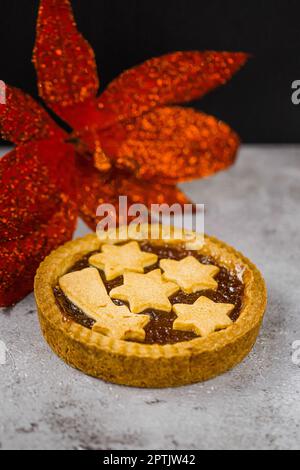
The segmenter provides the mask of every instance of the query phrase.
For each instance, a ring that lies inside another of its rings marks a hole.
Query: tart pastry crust
[[[190,341],[168,345],[143,344],[135,342],[143,336],[143,329],[148,319],[142,313],[135,315],[125,307],[117,307],[112,301],[100,309],[100,315],[105,308],[109,318],[113,318],[115,308],[126,308],[134,322],[132,335],[131,322],[126,332],[126,321],[120,331],[111,332],[109,337],[96,322],[92,330],[84,327],[72,321],[64,321],[62,313],[57,303],[53,290],[74,264],[90,253],[101,250],[102,246],[108,243],[102,241],[95,235],[89,235],[81,239],[68,243],[51,254],[40,266],[35,281],[35,293],[41,326],[44,337],[55,352],[69,364],[90,375],[114,383],[132,386],[157,388],[178,386],[208,380],[232,368],[244,359],[251,350],[256,340],[263,318],[266,307],[267,295],[265,283],[259,271],[249,260],[232,248],[217,239],[206,236],[205,242],[200,251],[205,255],[213,257],[219,265],[241,274],[245,288],[243,306],[240,316],[236,322],[232,322],[229,317],[232,306],[222,304],[222,318],[216,318],[214,325],[207,326],[201,317],[202,305],[199,316],[189,328],[195,327],[202,336]],[[178,317],[175,321],[180,328],[187,328],[187,318],[181,316],[180,303],[176,307]],[[186,238],[174,242],[186,247]],[[102,303],[102,296],[97,296],[95,303]],[[141,320],[140,325],[135,324],[136,317]],[[221,330],[208,334],[211,329]],[[165,243],[153,239],[153,243]],[[107,326],[112,329],[113,321]],[[196,304],[189,308],[197,308]]]

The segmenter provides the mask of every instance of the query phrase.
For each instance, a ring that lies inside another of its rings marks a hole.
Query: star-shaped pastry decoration
[[[214,278],[220,271],[218,267],[211,265],[202,265],[197,259],[192,256],[189,256],[180,261],[165,259],[161,260],[160,265],[164,272],[163,277],[165,280],[177,283],[184,292],[189,293],[195,293],[204,290],[216,290],[218,287],[218,283]]]
[[[229,304],[216,303],[209,299],[202,296],[192,305],[182,304],[177,304],[173,306],[174,311],[178,317],[175,321],[173,327],[174,330],[185,331],[191,331],[200,336],[205,337],[218,330],[225,329],[233,324],[233,321],[228,317],[235,307],[236,306]]]
[[[155,265],[157,263],[158,259],[157,255],[146,253],[142,251],[139,244],[135,241],[134,241],[122,246],[107,245],[103,245],[102,249],[102,253],[94,255],[89,259],[89,263],[93,266],[104,271],[107,280],[110,281],[118,277],[123,275],[125,271],[130,271],[138,273],[144,273],[144,268]]]
[[[99,309],[96,314],[92,317],[96,322],[93,327],[93,331],[97,332],[110,337],[121,340],[144,341],[146,333],[144,329],[150,321],[150,316],[146,315],[138,315],[131,313],[127,306],[116,306],[109,298],[109,302],[107,306]]]
[[[118,306],[114,304],[108,295],[105,286],[97,269],[93,268],[88,268],[81,271],[70,273],[62,277],[59,281],[59,285],[63,292],[70,301],[96,322],[93,327],[93,331],[95,331],[116,339],[142,341],[145,339],[145,327],[149,322],[151,318],[147,315],[135,315],[125,306]]]
[[[169,297],[176,293],[179,289],[175,283],[169,282],[163,280],[161,271],[158,269],[146,274],[140,274],[129,272],[124,272],[124,285],[121,286],[114,289],[110,292],[110,298],[117,299],[128,302],[130,306],[130,310],[134,313],[140,313],[148,309],[153,309],[166,312],[171,312],[172,306],[169,300]]]

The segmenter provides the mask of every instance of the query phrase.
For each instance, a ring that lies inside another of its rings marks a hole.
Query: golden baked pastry
[[[93,234],[68,243],[51,254],[40,266],[35,281],[35,293],[41,327],[45,338],[54,351],[69,364],[88,374],[113,383],[142,387],[167,387],[184,385],[206,380],[225,372],[243,360],[253,347],[262,322],[266,306],[267,296],[265,283],[258,269],[244,256],[224,243],[206,235],[203,247],[198,236],[191,234],[168,241],[147,238],[145,229],[137,240],[105,241]]]

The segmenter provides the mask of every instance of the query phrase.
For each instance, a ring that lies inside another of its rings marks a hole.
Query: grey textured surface
[[[266,278],[269,290],[269,306],[263,329],[253,352],[240,366],[225,375],[207,383],[171,390],[141,390],[115,386],[90,378],[67,366],[52,353],[40,334],[34,299],[32,294],[14,308],[3,310],[0,316],[0,340],[4,341],[8,349],[7,364],[0,366],[0,440],[2,449],[269,449],[296,449],[300,447],[300,369],[292,360],[292,344],[300,338],[300,306],[299,271],[300,249],[299,239],[300,225],[299,209],[300,195],[300,147],[244,147],[237,165],[230,171],[208,180],[194,182],[184,186],[187,193],[197,202],[206,204],[206,230],[240,249],[260,267]],[[81,224],[77,234],[82,234],[85,230]]]

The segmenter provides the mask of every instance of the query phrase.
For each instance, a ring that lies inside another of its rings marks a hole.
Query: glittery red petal
[[[35,100],[18,89],[6,86],[6,104],[0,104],[0,135],[6,140],[19,144],[34,139],[34,140],[54,137],[63,136],[63,131],[55,124],[47,113]]]
[[[75,180],[74,151],[72,147],[61,142],[52,141],[39,141],[22,145],[0,160],[0,183],[1,187],[0,198],[0,306],[6,306],[18,301],[32,290],[34,275],[39,264],[52,250],[71,238],[75,228],[78,212],[75,194]]]
[[[35,231],[53,216],[68,197],[75,201],[74,174],[74,152],[72,148],[59,142],[51,141],[40,141],[33,143],[29,143],[14,150],[0,160],[0,183],[1,187],[0,198],[0,242],[4,242],[25,236]]]
[[[39,94],[56,113],[71,124],[82,114],[81,105],[96,96],[99,87],[99,83],[94,53],[87,41],[78,32],[69,0],[41,0],[38,19],[36,43],[34,54],[34,61],[38,77]]]
[[[245,63],[248,57],[245,53],[216,52],[208,51],[204,52],[178,52],[169,54],[162,57],[152,59],[139,66],[126,71],[111,83],[99,99],[99,106],[114,113],[117,120],[122,120],[138,116],[158,106],[169,104],[177,104],[197,99],[219,86],[225,84]]]
[[[135,175],[138,179],[160,181],[171,184],[200,177],[205,177],[224,169],[234,162],[239,144],[239,138],[227,125],[210,116],[188,109],[177,107],[166,107],[156,109],[126,124],[121,123],[115,127],[102,132],[101,137],[102,147],[105,153],[113,158],[119,168],[124,167],[135,168]]]
[[[71,238],[76,227],[77,213],[77,209],[73,203],[69,201],[64,203],[56,214],[50,217],[48,221],[40,225],[39,229],[23,238],[8,242],[0,242],[0,277],[1,281],[0,286],[0,307],[7,307],[19,301],[26,295],[32,291],[35,273],[39,265],[43,260],[51,251]]]
[[[148,208],[152,204],[161,204],[166,203],[170,205],[176,203],[183,205],[190,202],[186,196],[178,189],[174,186],[158,183],[160,182],[144,182],[140,181],[126,173],[116,171],[105,179],[100,174],[94,167],[81,165],[78,169],[78,176],[81,186],[78,197],[81,216],[86,223],[94,230],[97,224],[100,219],[96,216],[97,207],[101,204],[113,204],[117,209],[119,204],[119,196],[128,196],[128,205],[135,204],[145,204]]]

